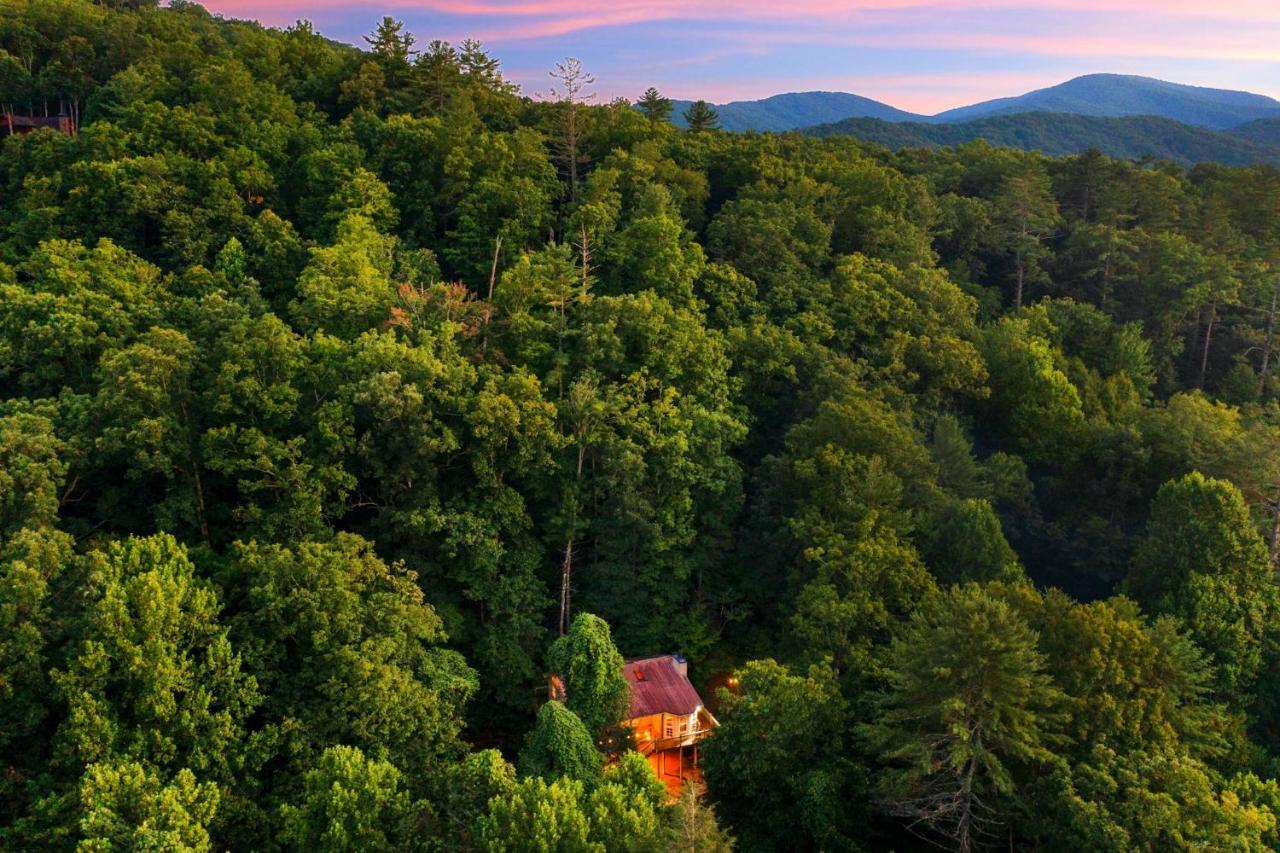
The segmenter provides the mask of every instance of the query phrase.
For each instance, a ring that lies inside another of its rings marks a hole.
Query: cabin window
[[[674,736],[674,721],[668,718],[664,723],[664,736],[669,738]]]

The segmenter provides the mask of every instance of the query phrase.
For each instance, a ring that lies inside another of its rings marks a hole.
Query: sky
[[[305,18],[330,38],[358,44],[385,14],[403,21],[420,43],[477,38],[502,62],[504,74],[530,95],[546,94],[552,86],[546,71],[566,56],[577,56],[597,80],[592,89],[599,101],[636,97],[651,85],[671,97],[726,102],[794,91],[848,91],[925,114],[1052,85],[1078,75],[1097,72],[1139,74],[1188,84],[1247,90],[1280,98],[1280,0],[859,0],[481,0],[204,0],[204,6],[227,17],[254,18],[269,26],[286,26]]]

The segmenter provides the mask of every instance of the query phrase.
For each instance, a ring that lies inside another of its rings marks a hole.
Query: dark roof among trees
[[[633,719],[660,713],[683,715],[694,713],[704,703],[686,675],[682,674],[673,654],[628,661],[624,667],[624,673],[632,691],[629,718]]]

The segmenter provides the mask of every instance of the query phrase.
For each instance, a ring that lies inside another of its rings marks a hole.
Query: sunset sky
[[[529,95],[547,91],[547,68],[566,55],[578,56],[597,79],[595,90],[601,100],[619,96],[634,98],[650,84],[672,97],[723,101],[756,98],[787,91],[832,90],[852,92],[925,113],[1050,85],[1080,74],[1103,71],[1146,75],[1190,84],[1250,90],[1280,98],[1280,0],[930,0],[719,0],[697,3],[657,0],[382,0],[371,3],[330,0],[209,0],[204,5],[227,16],[252,18],[281,27],[305,17],[329,37],[357,44],[385,13],[402,19],[419,40],[478,38],[502,61],[504,72]]]

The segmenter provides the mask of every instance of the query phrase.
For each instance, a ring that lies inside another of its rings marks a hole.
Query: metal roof
[[[630,719],[665,713],[676,715],[686,715],[694,713],[703,703],[696,690],[686,676],[679,671],[676,658],[673,654],[627,661],[624,666],[624,675],[631,690]]]

